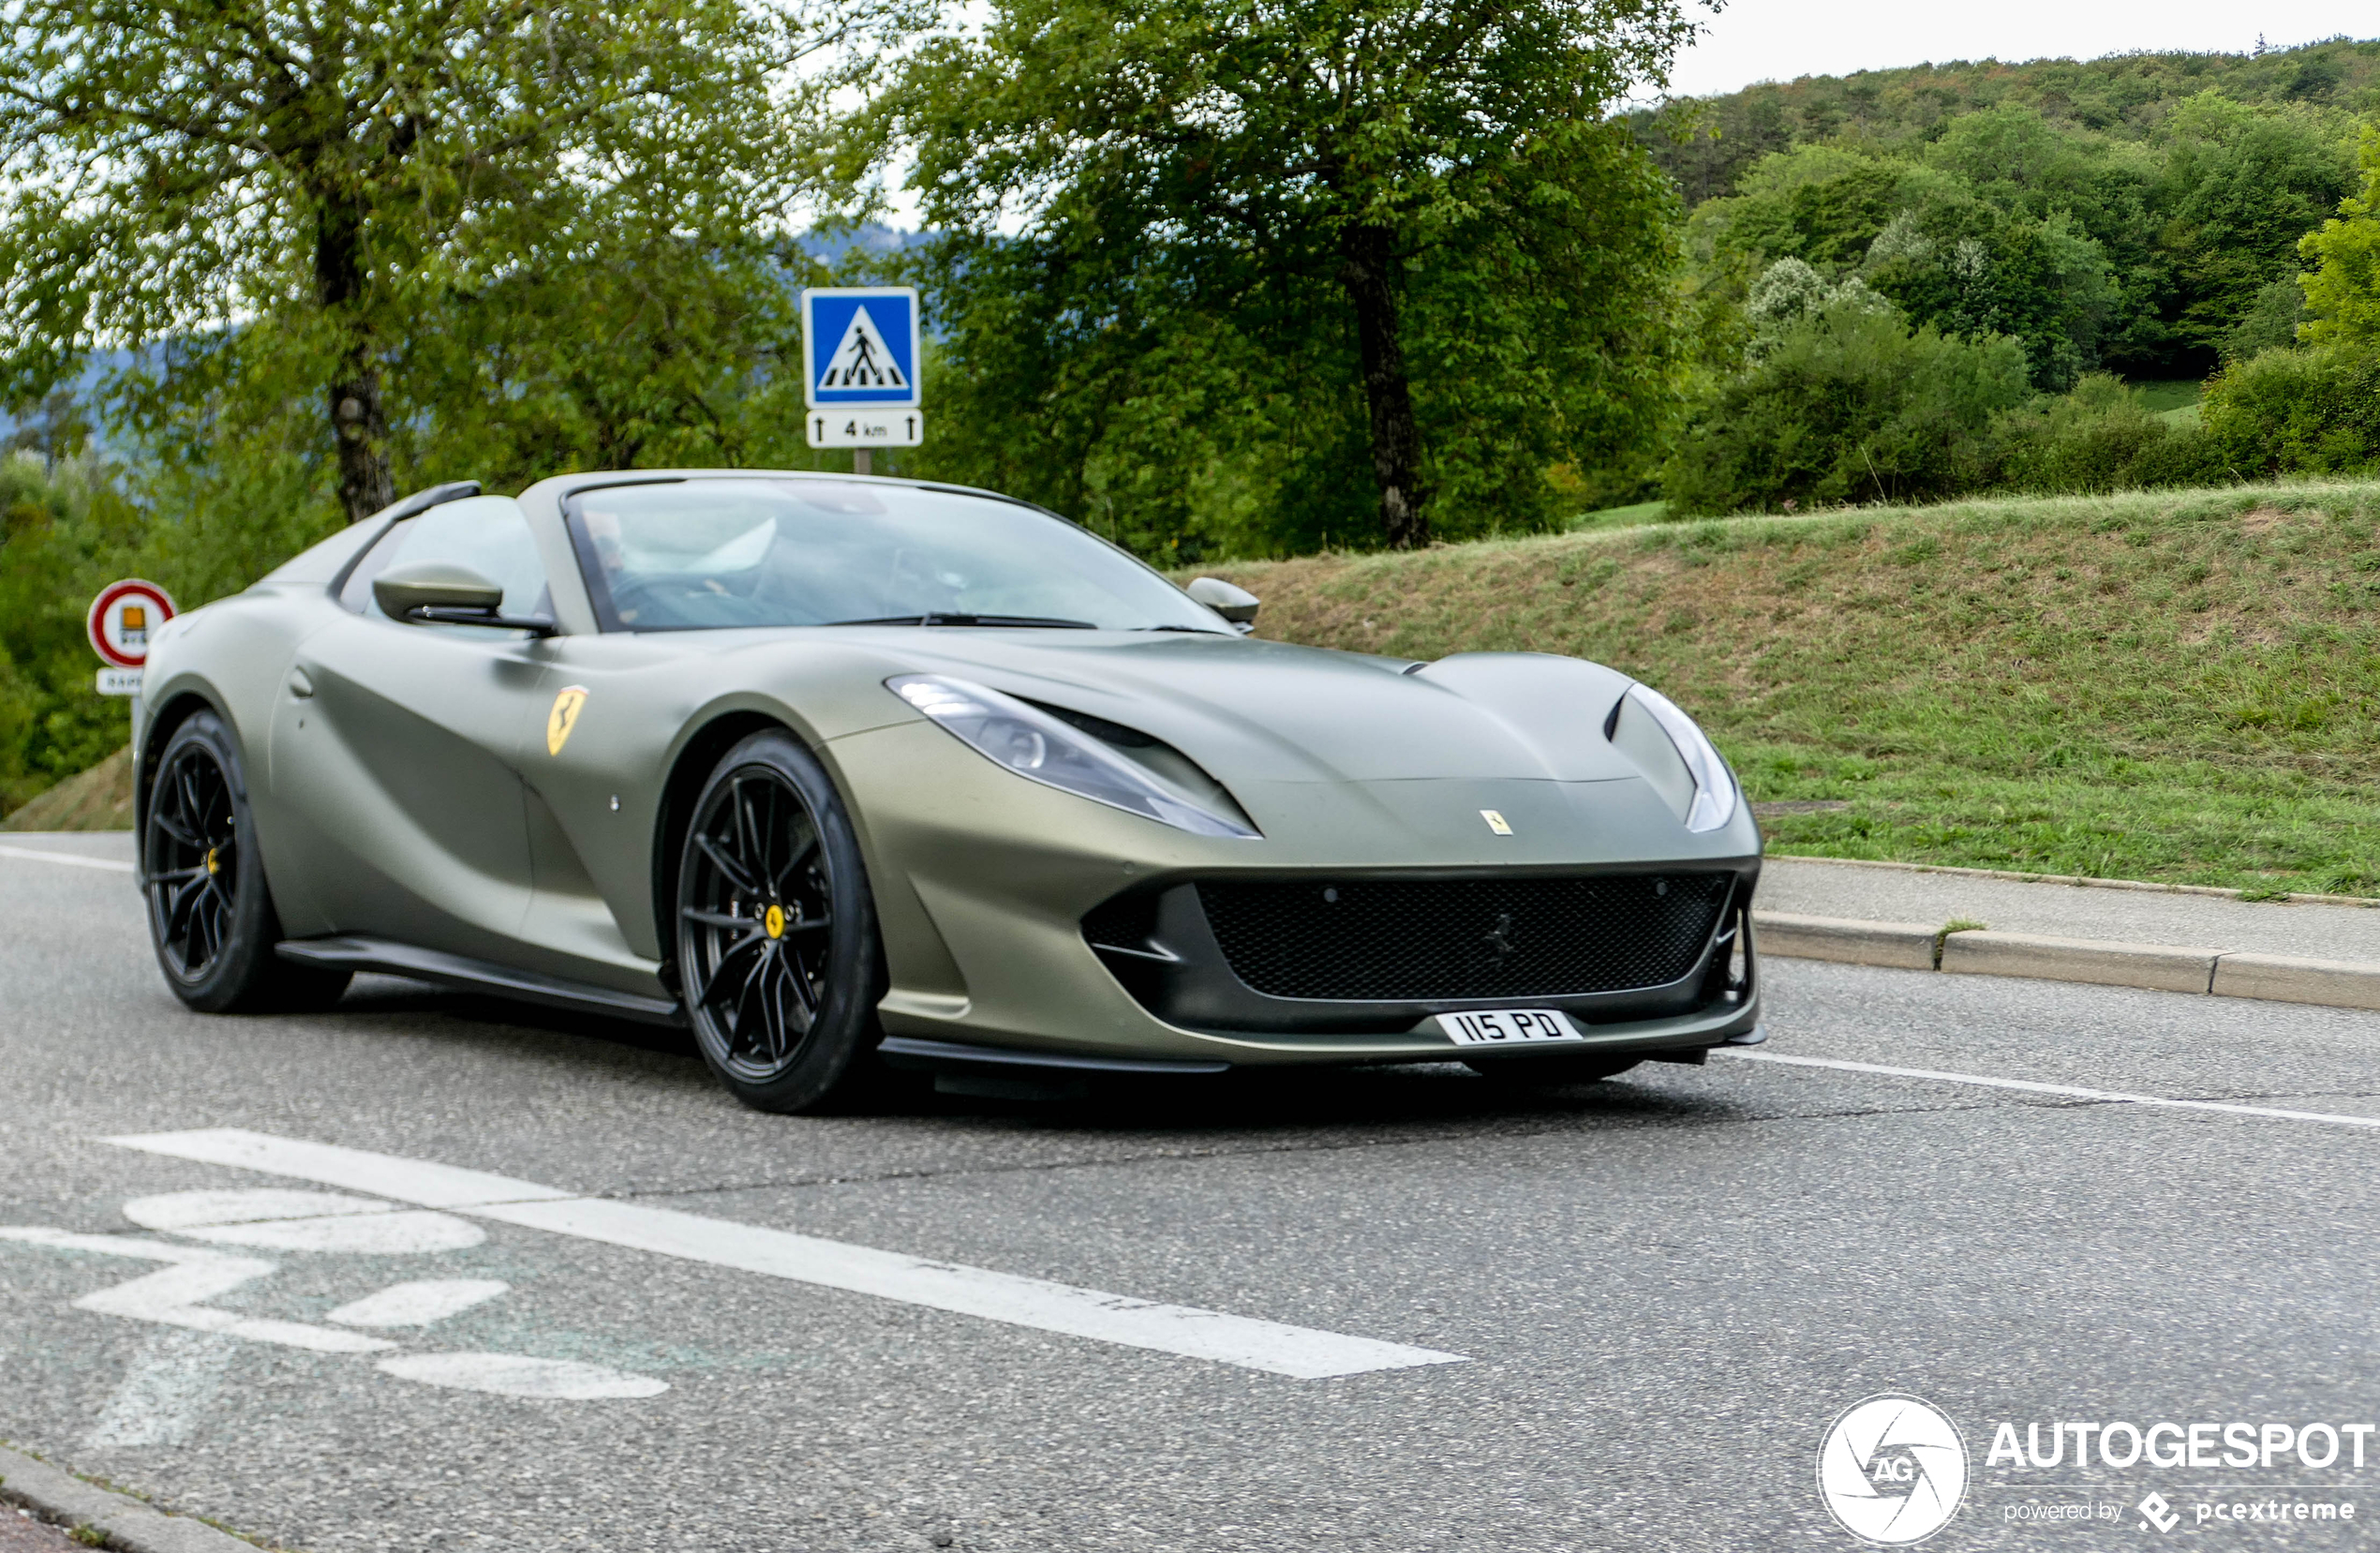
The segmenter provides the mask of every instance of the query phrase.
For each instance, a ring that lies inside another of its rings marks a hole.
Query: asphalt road
[[[2288,1447],[2246,1468],[1986,1461],[2001,1421],[2048,1445],[2060,1421],[2282,1426],[2380,1424],[2374,1303],[2380,1267],[2380,1014],[1780,961],[1768,963],[1770,1053],[1854,1067],[1735,1058],[1558,1091],[1513,1093],[1453,1067],[1270,1077],[1046,1107],[942,1098],[880,1116],[776,1119],[737,1109],[676,1038],[371,981],[329,1017],[225,1020],[184,1013],[157,978],[126,874],[0,854],[0,1228],[46,1232],[0,1240],[0,1439],[290,1547],[335,1553],[454,1549],[1489,1549],[1857,1547],[1821,1499],[1818,1446],[1837,1414],[1873,1393],[1914,1394],[1956,1423],[1971,1467],[1961,1510],[1928,1547],[2080,1547],[2187,1541],[2298,1548],[2380,1542],[2380,1437],[2364,1433],[2366,1466],[2307,1467]],[[354,1149],[971,1267],[1462,1357],[1314,1380],[1046,1330],[488,1217],[420,1213],[413,1250],[259,1248],[248,1231],[167,1232],[188,1191],[340,1190],[323,1179],[203,1162],[106,1140],[221,1127]],[[457,1352],[561,1362],[533,1372],[626,1394],[538,1398],[455,1387]],[[369,1326],[353,1303],[399,1283],[468,1303],[423,1326]],[[265,1266],[216,1292],[86,1301],[136,1277],[207,1275],[201,1253]],[[366,1353],[292,1347],[288,1332],[359,1331],[393,1346]],[[2203,1098],[2296,1114],[2148,1106],[2069,1090]],[[192,1305],[252,1322],[247,1335],[175,1324]],[[2355,1522],[2293,1519],[2298,1503],[2356,1504]],[[2160,1533],[2133,1507],[2155,1489],[2179,1518]],[[119,840],[9,842],[123,857]],[[126,1260],[104,1247],[164,1247],[182,1262]]]

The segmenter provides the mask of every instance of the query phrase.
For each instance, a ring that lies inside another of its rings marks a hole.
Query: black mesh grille
[[[1256,991],[1278,997],[1345,1000],[1450,1000],[1566,995],[1643,989],[1674,981],[1692,972],[1726,902],[1733,876],[1723,873],[1553,878],[1271,883],[1203,882],[1197,888],[1207,917],[1233,972]]]

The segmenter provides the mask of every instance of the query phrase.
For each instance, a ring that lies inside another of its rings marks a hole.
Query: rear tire
[[[1532,1085],[1565,1085],[1599,1082],[1633,1068],[1644,1060],[1640,1055],[1575,1053],[1465,1062],[1482,1077],[1503,1083]]]
[[[705,1059],[728,1090],[749,1107],[777,1113],[846,1108],[869,1099],[878,1076],[876,1005],[885,985],[879,930],[856,835],[828,774],[808,749],[781,729],[750,735],[721,757],[693,804],[678,867],[676,947],[683,1003]]]
[[[202,1012],[265,1012],[326,1008],[343,993],[351,973],[301,966],[280,960],[274,951],[282,935],[263,870],[240,750],[214,711],[200,711],[179,724],[158,755],[147,796],[141,838],[141,866],[154,948],[169,986],[186,1006]]]

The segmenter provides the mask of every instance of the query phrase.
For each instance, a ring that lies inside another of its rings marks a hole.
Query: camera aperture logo
[[[1941,1529],[1956,1513],[1967,1487],[1969,1460],[1964,1441],[1948,1417],[1923,1400],[1904,1395],[1883,1394],[1856,1403],[1837,1417],[1823,1438],[1818,1460],[1818,1486],[1831,1515],[1852,1535],[1878,1546],[1905,1546],[1921,1542]]]

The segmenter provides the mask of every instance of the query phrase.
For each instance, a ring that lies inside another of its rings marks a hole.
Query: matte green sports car
[[[1749,912],[1761,842],[1731,771],[1695,724],[1665,698],[1605,666],[1555,656],[1478,652],[1421,663],[1300,648],[1245,635],[1257,601],[1215,578],[1181,587],[1061,517],[996,494],[913,482],[797,473],[690,471],[563,477],[504,499],[465,483],[421,493],[312,548],[245,591],[171,621],[151,647],[139,742],[141,875],[158,959],[174,992],[201,1010],[328,1003],[363,969],[691,1028],[713,1069],[748,1104],[789,1112],[838,1098],[886,1067],[932,1068],[953,1086],[1264,1065],[1459,1059],[1493,1075],[1578,1081],[1761,1038]]]

